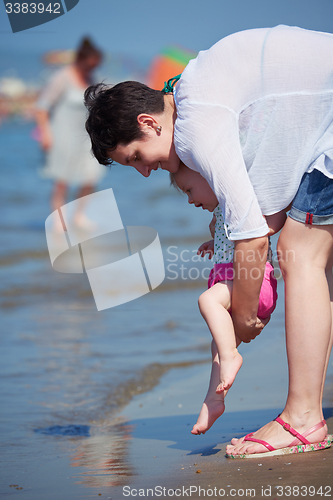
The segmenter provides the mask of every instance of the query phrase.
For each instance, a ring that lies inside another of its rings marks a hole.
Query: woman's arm
[[[267,216],[265,216],[266,221],[270,231],[268,235],[271,236],[275,234],[281,230],[284,225],[287,218],[286,211],[290,209],[289,208],[288,206],[287,209],[281,211],[275,214]]]
[[[270,319],[261,320],[257,316],[259,297],[267,259],[268,243],[268,238],[265,236],[246,240],[240,240],[235,242],[234,262],[234,276],[232,298],[232,316],[236,334],[242,341],[247,343],[254,339],[262,330]]]
[[[40,145],[44,151],[48,151],[52,146],[52,136],[49,115],[48,111],[43,109],[37,109],[35,115],[38,128],[40,132]]]
[[[52,134],[50,120],[50,115],[52,110],[56,105],[65,90],[68,83],[68,68],[63,68],[55,73],[42,92],[37,102],[35,115],[37,124],[40,131],[41,138],[40,141],[42,149],[46,151],[52,147]]]

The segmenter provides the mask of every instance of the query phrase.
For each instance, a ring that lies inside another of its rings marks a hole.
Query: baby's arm
[[[209,259],[213,259],[212,258],[214,254],[214,239],[208,241],[203,243],[199,248],[197,252],[197,255],[201,255],[201,257],[204,257],[208,252],[209,254]],[[216,218],[215,213],[209,225],[210,232],[212,236],[212,238],[214,238],[215,228]]]
[[[199,248],[197,252],[197,255],[201,255],[201,257],[204,257],[208,252],[209,256],[209,260],[210,259],[213,257],[214,253],[214,240],[210,240],[208,241],[203,243]]]
[[[210,223],[209,226],[210,232],[213,239],[215,235],[216,214],[215,216],[215,214],[214,214]]]

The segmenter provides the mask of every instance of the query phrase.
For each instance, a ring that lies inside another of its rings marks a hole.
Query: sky
[[[131,58],[141,65],[147,65],[164,48],[172,44],[176,44],[196,52],[206,49],[223,37],[234,32],[251,28],[273,26],[280,24],[294,25],[313,30],[333,32],[333,0],[180,0],[167,2],[159,0],[81,0],[73,9],[57,19],[37,27],[17,33],[12,33],[5,9],[4,1],[0,3],[0,74],[9,65],[25,66],[31,56],[37,57],[49,50],[75,48],[82,36],[89,35],[102,50],[113,57]]]

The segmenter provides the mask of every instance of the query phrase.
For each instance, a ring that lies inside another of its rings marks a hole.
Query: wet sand
[[[154,491],[154,498],[158,498],[162,490],[166,497],[174,496],[197,498],[207,497],[220,498],[224,497],[287,498],[301,497],[310,498],[332,497],[333,481],[333,448],[321,452],[256,459],[240,460],[231,460],[224,457],[225,442],[210,449],[205,449],[200,453],[183,457],[182,461],[173,467],[172,475],[166,476],[162,473],[156,475],[155,481],[149,480],[145,482],[139,481],[123,489],[115,498],[125,498],[130,491],[133,496],[141,490],[147,496],[151,495],[150,490]],[[327,421],[330,433],[333,431],[333,418],[329,417]],[[176,491],[175,496],[171,490]],[[243,416],[249,418],[249,414]]]
[[[192,436],[190,431],[196,420],[201,404],[201,396],[204,396],[209,373],[209,365],[201,367],[196,366],[173,371],[164,377],[159,385],[146,395],[136,396],[121,414],[133,428],[130,449],[131,460],[136,464],[137,475],[120,488],[116,488],[112,496],[113,500],[141,494],[156,498],[173,496],[173,490],[183,498],[221,497],[226,496],[240,498],[244,496],[282,498],[297,496],[320,498],[333,496],[333,448],[319,452],[248,460],[234,460],[225,458],[225,448],[232,437],[239,437],[255,430],[277,416],[283,408],[287,390],[287,369],[283,333],[280,329],[282,306],[280,301],[277,315],[272,318],[270,328],[260,342],[241,347],[244,363],[226,400],[226,412],[205,435]],[[324,413],[331,434],[333,430],[333,381],[331,360],[324,396]]]
[[[333,448],[319,452],[266,458],[241,460],[232,460],[224,458],[218,460],[214,457],[200,457],[195,464],[188,465],[188,472],[185,479],[181,473],[175,474],[174,482],[179,486],[193,492],[193,498],[200,498],[200,489],[205,490],[207,496],[214,490],[214,497],[233,496],[237,498],[250,496],[258,498],[270,497],[275,499],[280,498],[293,498],[302,496],[308,498],[333,497]],[[333,418],[329,417],[327,421],[329,432],[333,433]],[[324,413],[332,415],[332,410]]]

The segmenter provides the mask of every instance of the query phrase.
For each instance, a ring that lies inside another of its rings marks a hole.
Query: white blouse
[[[285,26],[279,26],[272,28],[256,29],[236,33],[221,40],[208,50],[200,52],[196,59],[192,60],[185,69],[174,91],[177,114],[174,137],[176,151],[181,160],[190,168],[199,172],[206,178],[218,198],[228,230],[228,238],[235,240],[264,236],[268,233],[268,227],[263,216],[273,214],[287,207],[294,198],[304,173],[316,168],[329,177],[333,179],[333,35]]]

